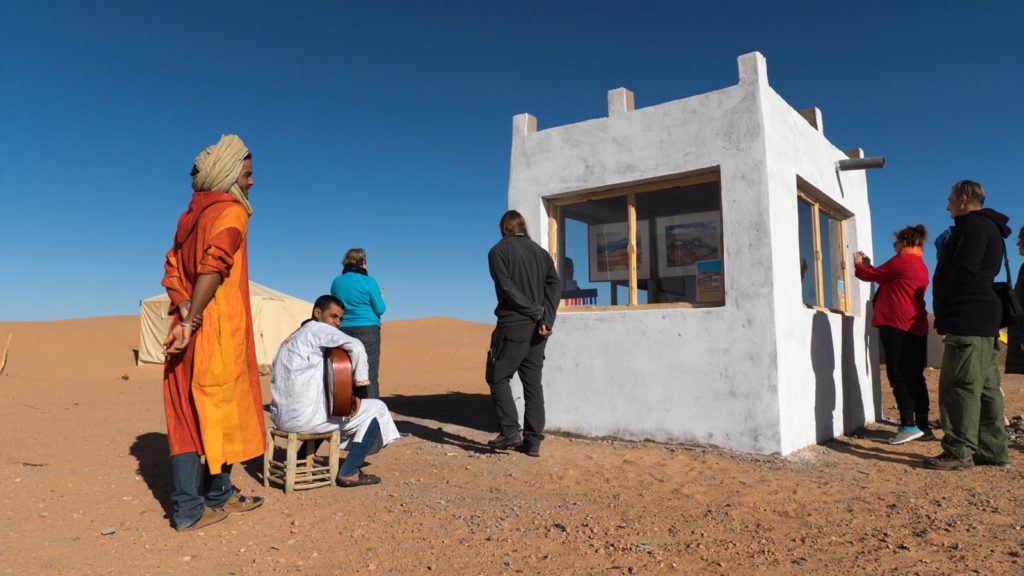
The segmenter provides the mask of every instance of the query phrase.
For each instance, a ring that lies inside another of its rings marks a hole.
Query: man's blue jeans
[[[361,442],[351,442],[348,452],[338,473],[338,478],[343,478],[351,476],[357,473],[364,462],[367,455],[380,436],[380,425],[375,417],[368,426],[364,434]]]
[[[172,456],[171,463],[174,490],[172,494],[172,501],[174,506],[173,519],[176,527],[187,527],[197,522],[203,513],[204,507],[216,508],[223,507],[233,492],[230,464],[223,464],[221,474],[211,475],[208,467],[202,464],[197,452],[189,452]]]

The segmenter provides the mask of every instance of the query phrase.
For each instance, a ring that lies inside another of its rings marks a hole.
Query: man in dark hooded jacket
[[[939,388],[939,400],[943,432],[942,455],[924,460],[926,467],[939,470],[958,470],[972,468],[975,464],[1004,466],[1008,464],[1007,434],[1004,425],[1004,401],[997,364],[998,352],[998,335],[1002,313],[1000,300],[992,288],[994,278],[1001,271],[1006,238],[1011,233],[1006,216],[983,206],[986,193],[977,182],[965,180],[953,184],[947,207],[956,224],[939,254],[932,285],[935,328],[944,338],[944,351]]]

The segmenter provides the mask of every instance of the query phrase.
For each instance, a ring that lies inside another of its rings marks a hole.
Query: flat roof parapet
[[[809,124],[820,132],[824,133],[822,114],[820,109],[816,107],[813,107],[800,110],[798,112]]]
[[[760,52],[754,51],[737,57],[740,84],[755,84],[762,89],[768,88],[767,70],[766,59]],[[627,114],[635,110],[635,97],[632,91],[624,87],[620,87],[609,91],[607,95],[608,117],[614,117]],[[513,116],[513,139],[516,140],[537,132],[537,118],[528,113],[524,113]],[[817,130],[822,131],[822,121],[820,109],[812,108],[799,113]]]
[[[759,52],[756,51],[738,56],[739,80],[740,84],[751,83],[756,83],[765,88],[768,86],[767,67],[765,57]]]
[[[635,109],[634,92],[622,87],[609,91],[607,96],[608,108],[608,116],[612,117],[625,114],[631,112]]]
[[[537,131],[537,118],[527,112],[513,116],[513,140],[522,138]]]

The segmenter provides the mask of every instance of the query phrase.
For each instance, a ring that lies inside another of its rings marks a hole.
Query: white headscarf
[[[243,162],[249,152],[243,142],[236,134],[224,134],[220,139],[218,143],[207,148],[196,157],[194,164],[196,172],[193,178],[192,186],[194,191],[206,191],[225,192],[229,193],[245,207],[250,216],[253,212],[252,206],[237,184],[237,180],[241,172]]]

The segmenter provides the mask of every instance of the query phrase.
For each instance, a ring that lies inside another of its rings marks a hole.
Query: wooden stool
[[[333,485],[339,469],[340,449],[339,451],[340,433],[337,429],[333,432],[308,434],[282,431],[268,426],[267,431],[263,473],[264,486],[269,488],[271,480],[283,483],[285,494],[291,494],[293,490],[302,490],[324,486]],[[276,438],[287,439],[285,462],[275,460]],[[331,445],[328,457],[315,456],[318,440],[328,440]],[[303,441],[306,446],[307,456],[300,461],[297,457],[298,449]]]

